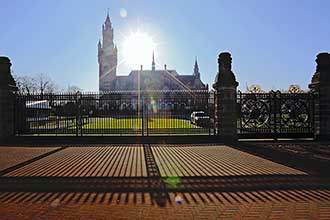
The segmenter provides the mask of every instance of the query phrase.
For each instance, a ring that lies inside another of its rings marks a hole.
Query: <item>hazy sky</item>
[[[60,86],[75,85],[89,91],[97,91],[98,85],[97,43],[101,35],[101,26],[105,19],[107,8],[110,8],[110,15],[115,31],[115,43],[120,45],[127,34],[138,29],[151,35],[159,45],[155,55],[160,68],[166,63],[169,69],[175,69],[182,74],[192,74],[195,55],[198,59],[202,80],[209,84],[213,84],[217,69],[217,57],[220,52],[227,51],[232,52],[233,68],[241,89],[245,89],[246,85],[259,84],[265,89],[285,89],[291,84],[299,84],[306,89],[315,69],[315,57],[319,52],[330,51],[330,0],[203,0],[173,0],[161,1],[151,0],[147,1],[131,0],[32,0],[0,0],[0,55],[8,56],[12,60],[14,73],[21,75],[44,73],[49,74]],[[117,71],[120,75],[127,75],[130,70],[126,65],[120,65]],[[120,16],[120,9],[126,9],[127,17]]]

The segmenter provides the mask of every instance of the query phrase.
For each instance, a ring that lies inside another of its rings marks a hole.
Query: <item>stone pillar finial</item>
[[[219,71],[220,72],[221,70],[219,69],[227,70],[231,71],[232,67],[231,64],[232,66],[232,58],[230,53],[228,52],[222,52],[224,53],[220,53],[218,57]]]
[[[228,52],[222,52],[224,53],[220,53],[218,57],[218,73],[215,80],[215,84],[213,86],[216,90],[216,87],[220,86],[220,84],[223,86],[238,86],[234,73],[232,71],[232,58],[230,53]]]
[[[319,53],[317,56],[316,60],[315,60],[317,64],[317,68],[316,71],[329,70],[330,64],[330,54],[326,52],[322,52],[324,53]]]
[[[0,57],[0,86],[16,86],[16,84],[11,74],[11,65],[12,65],[9,58],[7,57],[2,57],[4,56]]]
[[[0,65],[7,64],[8,66],[8,63],[11,67],[10,59],[9,58],[4,56],[0,56]]]
[[[317,57],[315,61],[317,65],[316,66],[316,72],[315,72],[311,81],[311,83],[309,86],[310,89],[314,90],[316,85],[320,83],[325,83],[330,81],[330,54],[326,52],[322,52],[324,53],[320,53],[315,57]]]

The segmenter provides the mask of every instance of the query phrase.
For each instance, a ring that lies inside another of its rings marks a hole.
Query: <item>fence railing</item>
[[[257,138],[268,137],[276,138],[281,137],[313,137],[314,131],[314,99],[312,93],[281,93],[280,91],[272,92],[266,93],[238,93],[238,119],[238,132],[240,137],[253,137]]]
[[[16,135],[72,135],[76,136],[91,135],[131,136],[194,135],[215,135],[214,123],[215,107],[215,94],[211,91],[184,91],[121,91],[102,93],[68,93],[23,95],[17,96],[15,119]],[[237,93],[237,130],[239,138],[255,138],[306,137],[313,137],[314,129],[314,99],[312,93],[282,93],[278,91],[266,93]]]
[[[17,135],[74,135],[78,136],[87,135],[112,135],[117,136],[132,135],[136,136],[165,135],[214,135],[213,125],[214,105],[214,96],[212,92],[206,91],[184,91],[121,91],[101,93],[79,93],[43,94],[25,95],[17,96],[15,120]]]

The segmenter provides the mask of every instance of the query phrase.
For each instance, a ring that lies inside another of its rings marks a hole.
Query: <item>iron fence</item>
[[[239,111],[238,122],[238,132],[240,137],[251,137],[255,138],[270,137],[274,138],[283,137],[288,137],[292,138],[297,137],[313,137],[314,131],[314,99],[312,93],[282,93],[279,91],[266,93],[246,93],[238,92],[238,107]]]
[[[197,91],[179,90],[181,91],[117,91],[102,93],[69,93],[47,94],[18,95],[15,110],[15,127],[17,135],[49,135],[96,136],[101,135],[124,136],[202,135],[215,135],[214,122],[215,109],[214,92],[205,90]],[[238,92],[237,100],[238,110],[237,130],[240,138],[248,138],[313,137],[314,131],[314,99],[312,93],[282,93],[278,91],[266,93],[244,93]]]
[[[163,135],[214,135],[213,125],[214,105],[214,95],[208,91],[193,91],[181,90],[179,91],[117,91],[102,93],[69,93],[47,94],[18,95],[16,103],[15,124],[17,135],[73,135],[77,136],[90,135],[106,135],[123,136],[127,135],[138,136]],[[192,115],[193,112],[203,112],[204,116],[197,120],[193,120]]]

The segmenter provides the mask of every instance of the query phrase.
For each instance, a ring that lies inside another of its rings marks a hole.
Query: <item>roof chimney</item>
[[[164,70],[167,70],[167,65],[165,64],[164,66]]]
[[[142,72],[143,68],[143,65],[140,65],[140,69]]]

